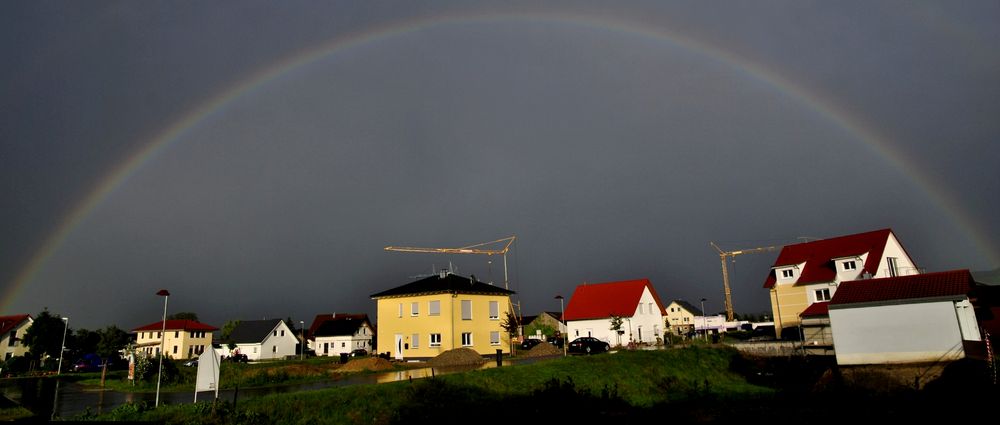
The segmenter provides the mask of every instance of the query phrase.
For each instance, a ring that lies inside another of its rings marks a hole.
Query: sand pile
[[[563,350],[549,343],[544,343],[544,342],[536,345],[526,352],[522,353],[520,357],[539,357],[561,355],[563,354]]]
[[[369,357],[367,358],[359,359],[350,361],[342,366],[338,371],[343,372],[376,371],[390,370],[394,368],[389,361],[378,357]]]
[[[482,356],[474,350],[466,348],[459,348],[446,351],[435,357],[427,362],[430,366],[435,367],[466,365],[477,365],[485,362]]]

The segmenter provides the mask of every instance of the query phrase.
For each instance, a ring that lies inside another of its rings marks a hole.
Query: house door
[[[394,354],[394,358],[398,360],[403,360],[403,334],[395,334]]]
[[[329,343],[324,343],[323,348],[323,355],[325,356],[329,354]]]

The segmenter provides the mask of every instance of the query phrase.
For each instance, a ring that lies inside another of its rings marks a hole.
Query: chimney
[[[439,273],[439,277],[440,279],[444,279],[448,274],[448,269],[441,269]]]
[[[476,278],[474,274],[471,274],[470,277],[470,285],[474,285],[476,282]]]

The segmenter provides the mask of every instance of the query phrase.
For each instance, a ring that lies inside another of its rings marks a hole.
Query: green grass
[[[141,406],[124,406],[97,419],[161,421],[167,423],[215,422],[220,423],[380,423],[433,421],[435,415],[491,415],[503,412],[510,414],[517,405],[538,405],[560,404],[583,405],[577,410],[599,409],[645,409],[664,403],[695,398],[752,397],[771,394],[774,390],[749,384],[739,375],[730,371],[730,366],[737,353],[732,350],[696,347],[659,351],[631,351],[600,355],[559,358],[523,365],[440,376],[436,378],[376,385],[365,385],[286,394],[276,394],[240,401],[237,409],[223,402],[211,416],[209,403],[178,405],[143,411]]]
[[[12,407],[0,408],[0,421],[11,421],[19,419],[28,418],[34,415],[32,412],[22,407],[18,406],[16,407]]]

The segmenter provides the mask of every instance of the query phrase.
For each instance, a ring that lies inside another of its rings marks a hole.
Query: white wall
[[[876,272],[875,277],[890,277],[889,272],[889,267],[887,257],[893,257],[897,258],[897,276],[905,276],[919,273],[913,261],[908,257],[900,244],[893,234],[890,233],[886,246]]]
[[[899,363],[958,359],[964,357],[958,314],[972,314],[970,309],[957,310],[953,301],[941,301],[924,303],[847,308],[830,308],[830,317],[837,360],[840,365]]]

